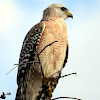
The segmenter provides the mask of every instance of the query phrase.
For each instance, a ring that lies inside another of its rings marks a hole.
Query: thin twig
[[[31,61],[29,62],[28,62],[20,64],[14,64],[15,67],[10,70],[6,75],[7,75],[13,70],[17,67],[25,64],[29,64],[36,63],[40,63],[36,61]],[[16,65],[17,65],[17,66],[16,67]]]
[[[79,100],[83,100],[81,99],[70,97],[58,97],[51,100],[62,99],[67,98],[68,99],[72,99]]]
[[[71,74],[67,74],[63,76],[62,76],[58,78],[63,78],[70,75],[76,74],[78,73],[69,73]]]
[[[62,78],[63,78],[70,75],[76,74],[78,73],[69,73],[71,74],[67,74],[63,76],[61,76],[57,79]],[[55,73],[50,76],[50,77],[56,74],[56,73],[60,73],[60,71],[59,71]]]
[[[38,63],[40,62],[34,61],[30,61],[28,62],[19,64],[15,64],[13,65],[18,65],[18,66],[26,64]]]
[[[44,75],[42,65],[40,61],[39,54],[38,57],[37,55],[38,59],[41,70],[43,78],[44,80]]]
[[[11,71],[17,67],[16,65],[15,67],[10,70],[6,75],[8,75]]]
[[[59,41],[55,41],[51,43],[46,46],[42,49],[38,55],[39,55],[49,46],[50,46],[56,42],[57,42]]]

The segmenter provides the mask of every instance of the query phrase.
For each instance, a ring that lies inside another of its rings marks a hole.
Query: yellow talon
[[[47,92],[47,96],[49,100],[51,100],[53,90],[52,87],[52,83],[53,81],[56,85],[57,83],[57,79],[55,78],[50,78],[49,76],[49,79],[46,75],[43,79],[42,77],[42,89],[46,91]]]

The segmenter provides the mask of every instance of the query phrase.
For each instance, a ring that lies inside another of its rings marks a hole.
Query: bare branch
[[[62,76],[58,78],[63,78],[67,76],[69,76],[75,74],[76,75],[78,73],[69,73],[71,74],[67,74],[63,76]]]
[[[55,41],[51,43],[44,47],[38,55],[39,55],[49,46],[50,46],[56,42],[57,42],[59,41]]]
[[[13,70],[19,66],[26,64],[38,63],[40,63],[35,61],[30,61],[30,62],[18,64],[14,64],[15,67],[10,70],[6,75],[7,75]],[[15,66],[16,65],[18,66]]]
[[[63,99],[65,98],[70,99],[81,100],[83,99],[81,99],[70,97],[58,97],[51,100]]]
[[[13,70],[18,66],[16,66],[10,70],[6,75],[7,75]]]
[[[26,64],[38,63],[40,62],[34,61],[29,61],[29,62],[18,64],[13,64],[16,65],[20,66]]]

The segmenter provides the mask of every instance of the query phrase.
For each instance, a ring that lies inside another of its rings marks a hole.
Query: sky
[[[54,3],[57,3],[65,5],[73,15],[74,19],[67,19],[66,22],[68,31],[69,45],[69,56],[68,61],[65,68],[63,69],[62,74],[63,75],[75,72],[77,73],[77,76],[74,75],[70,76],[60,79],[60,80],[53,94],[53,98],[61,96],[70,97],[75,97],[80,98],[84,100],[99,100],[100,98],[100,24],[99,26],[100,20],[100,0],[0,0],[0,95],[3,92],[8,93],[6,92],[11,92],[11,95],[6,98],[5,100],[14,100],[15,98],[17,87],[16,79],[17,75],[17,67],[13,65],[18,63],[18,61],[21,48],[22,44],[23,41],[25,36],[30,29],[32,27],[40,21],[42,17],[43,11],[46,8],[50,5]],[[16,67],[14,70],[7,75],[5,74],[8,72],[15,67]],[[62,99],[65,100],[67,99]]]

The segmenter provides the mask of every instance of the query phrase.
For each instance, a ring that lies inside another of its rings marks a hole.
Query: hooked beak
[[[67,16],[72,18],[73,20],[73,15],[69,12],[68,11]]]

